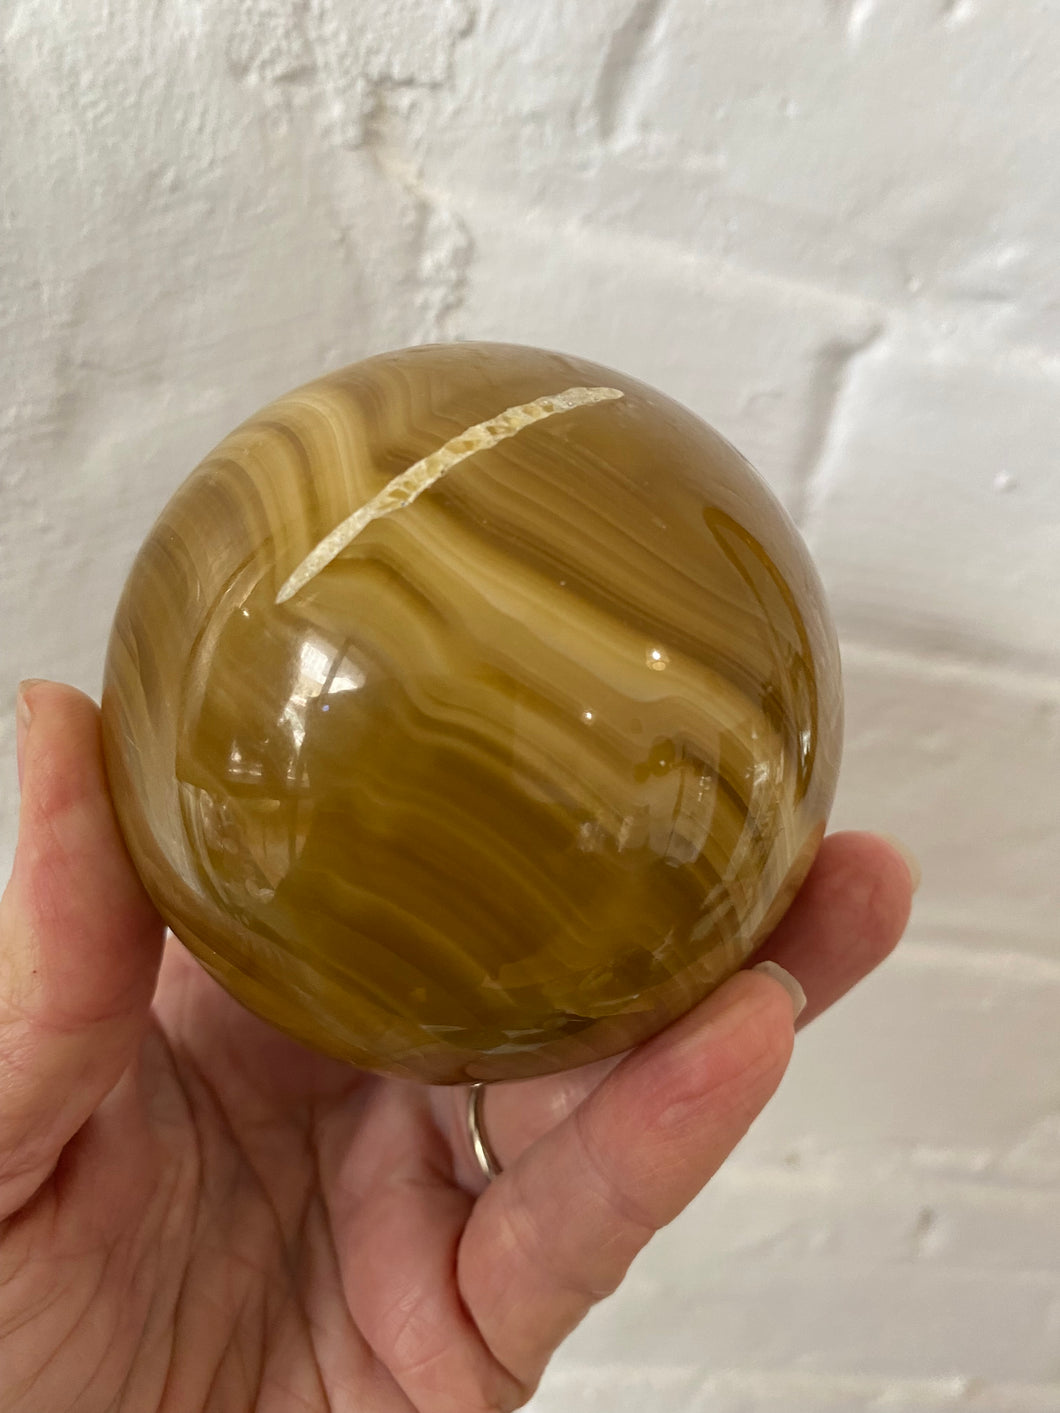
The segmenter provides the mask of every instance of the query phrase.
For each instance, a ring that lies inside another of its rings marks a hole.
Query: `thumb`
[[[143,1032],[160,960],[164,927],[136,876],[121,837],[106,784],[98,707],[81,692],[55,683],[26,682],[19,696],[19,768],[22,796],[19,838],[11,880],[0,902],[0,1220],[20,1208],[48,1177],[63,1148],[109,1092],[131,1060]]]

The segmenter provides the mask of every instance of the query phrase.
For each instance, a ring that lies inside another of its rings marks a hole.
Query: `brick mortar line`
[[[821,1197],[843,1192],[861,1200],[882,1196],[893,1203],[923,1206],[928,1198],[933,1206],[943,1206],[948,1202],[971,1206],[1024,1208],[1028,1205],[1052,1210],[1060,1206],[1060,1192],[1054,1184],[1036,1184],[965,1175],[906,1172],[898,1174],[884,1164],[869,1165],[838,1158],[832,1150],[823,1150],[821,1165],[814,1166],[814,1160],[804,1160],[800,1167],[786,1167],[756,1159],[731,1158],[711,1179],[710,1189],[737,1194],[765,1189]]]
[[[1001,691],[1060,703],[1060,676],[1031,668],[980,660],[956,654],[944,657],[934,654],[870,643],[861,638],[847,638],[841,643],[843,663],[865,666],[884,666],[894,671],[915,674],[926,680],[981,687],[985,685]]]
[[[544,242],[554,245],[559,234],[574,236],[612,256],[643,260],[650,266],[666,265],[679,273],[692,274],[701,284],[716,283],[730,292],[744,288],[769,289],[843,313],[851,322],[862,321],[879,327],[877,338],[890,338],[899,361],[918,362],[937,357],[976,367],[998,367],[1049,383],[1060,383],[1060,352],[1029,342],[995,337],[985,329],[981,340],[970,345],[967,329],[945,333],[940,326],[946,314],[968,308],[968,301],[911,304],[853,290],[838,290],[822,283],[742,262],[716,251],[702,251],[662,236],[636,233],[590,223],[573,214],[562,214],[550,222],[544,211],[530,213],[510,202],[489,197],[477,189],[459,184],[447,184],[445,189],[434,188],[439,197],[472,225],[477,214],[499,230],[515,221],[520,229],[539,234]]]
[[[988,1408],[977,1401],[991,1394],[1011,1401],[1008,1406],[1014,1411],[1027,1405],[1022,1400],[1051,1398],[1058,1400],[1051,1409],[1060,1408],[1060,1382],[1017,1383],[987,1380],[973,1376],[945,1375],[933,1378],[921,1378],[904,1375],[861,1375],[781,1369],[765,1370],[733,1368],[704,1376],[701,1367],[678,1362],[670,1365],[627,1366],[619,1359],[604,1368],[594,1363],[550,1370],[542,1391],[570,1384],[591,1388],[595,1383],[608,1389],[617,1376],[626,1383],[688,1380],[697,1391],[715,1394],[762,1393],[771,1398],[778,1394],[844,1395],[858,1399],[887,1397],[916,1398],[918,1413],[933,1413],[959,1406]],[[1046,1406],[1039,1402],[1033,1413]],[[926,1398],[933,1400],[930,1406],[921,1401]]]
[[[1037,988],[1043,986],[1060,986],[1060,960],[1025,952],[1012,948],[967,948],[960,942],[907,940],[893,954],[886,965],[896,970],[919,971],[959,972],[966,976],[979,976]]]

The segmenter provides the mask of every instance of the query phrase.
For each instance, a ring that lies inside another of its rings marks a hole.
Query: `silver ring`
[[[485,1082],[475,1082],[470,1085],[467,1099],[466,1120],[471,1147],[483,1177],[489,1182],[501,1174],[502,1168],[489,1143],[485,1133],[482,1111],[482,1104],[486,1087]]]

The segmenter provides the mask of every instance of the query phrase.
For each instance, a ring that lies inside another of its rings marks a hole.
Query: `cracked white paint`
[[[624,397],[621,391],[607,387],[573,387],[558,393],[506,409],[487,420],[469,427],[397,476],[374,497],[335,527],[310,553],[285,582],[276,597],[276,604],[286,602],[334,560],[372,522],[410,505],[422,494],[461,462],[510,438],[537,422],[583,407]]]
[[[474,12],[464,0],[436,0],[428,7],[416,0],[390,0],[377,8],[369,24],[357,8],[338,0],[317,0],[293,5],[282,0],[241,0],[232,10],[224,52],[233,77],[268,96],[267,101],[294,112],[307,101],[314,110],[323,140],[354,147],[365,141],[365,124],[378,93],[392,88],[439,88],[450,77],[454,44],[468,31]]]

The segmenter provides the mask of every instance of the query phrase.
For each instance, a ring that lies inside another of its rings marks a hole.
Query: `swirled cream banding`
[[[506,409],[498,415],[470,427],[396,477],[378,494],[335,527],[306,557],[284,583],[275,600],[276,604],[284,603],[296,594],[349,546],[368,524],[410,504],[460,462],[509,438],[535,423],[579,407],[622,398],[624,394],[620,390],[608,387],[571,387],[559,393]]]

